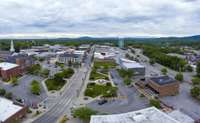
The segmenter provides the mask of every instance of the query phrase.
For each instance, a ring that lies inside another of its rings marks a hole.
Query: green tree
[[[160,109],[161,108],[160,101],[159,101],[155,99],[151,99],[150,101],[150,105]]]
[[[31,84],[31,90],[32,94],[39,95],[40,95],[41,90],[39,82],[35,80],[33,80]]]
[[[12,77],[11,79],[11,83],[15,86],[16,85],[18,85],[18,81],[17,77]]]
[[[198,77],[200,77],[200,62],[197,63],[196,72]]]
[[[124,83],[127,85],[129,85],[133,82],[132,81],[127,75],[124,79]]]
[[[179,72],[175,77],[175,79],[179,81],[183,81],[183,74]]]
[[[13,94],[11,92],[7,92],[5,95],[6,98],[11,99],[12,99]]]
[[[44,69],[41,71],[41,75],[44,77],[48,77],[50,71],[48,69]]]
[[[187,65],[186,68],[187,71],[192,72],[193,72],[193,67],[191,65]]]
[[[199,98],[200,96],[200,87],[194,87],[190,90],[190,94],[191,92],[192,97]]]
[[[150,59],[149,63],[152,65],[155,64],[155,59]]]
[[[167,75],[168,70],[166,68],[162,68],[161,71],[163,75]]]
[[[91,116],[96,114],[97,112],[89,108],[85,107],[80,107],[82,108],[75,109],[73,112],[73,116],[78,118],[84,121],[84,122],[88,122],[89,121]]]
[[[0,88],[0,96],[4,96],[6,94],[6,90],[2,88]]]

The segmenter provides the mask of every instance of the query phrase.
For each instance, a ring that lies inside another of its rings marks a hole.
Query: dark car
[[[108,102],[108,101],[104,99],[105,100],[100,100],[98,103],[98,105],[102,105]]]

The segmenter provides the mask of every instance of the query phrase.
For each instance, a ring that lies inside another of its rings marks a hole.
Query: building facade
[[[170,96],[175,95],[179,93],[179,82],[170,77],[166,76],[162,76],[160,77],[150,78],[148,84],[148,86],[161,96]]]
[[[14,77],[18,76],[22,74],[22,72],[19,65],[5,62],[1,62],[3,63],[0,63],[0,76],[1,76],[3,80],[9,80],[13,77]]]

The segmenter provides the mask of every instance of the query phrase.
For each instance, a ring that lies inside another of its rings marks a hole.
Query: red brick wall
[[[6,70],[1,70],[0,73],[1,71],[1,76],[3,79],[4,80],[8,80],[12,77],[17,76],[23,73],[21,72],[23,71],[21,71],[19,66],[12,69]]]
[[[13,123],[15,121],[20,119],[26,115],[28,108],[29,107],[25,107],[10,117],[5,121],[2,123]]]
[[[169,84],[164,85],[160,85],[150,80],[148,84],[149,86],[158,92],[159,92],[159,96],[164,96],[177,95],[175,94],[179,93],[179,82],[177,82]]]

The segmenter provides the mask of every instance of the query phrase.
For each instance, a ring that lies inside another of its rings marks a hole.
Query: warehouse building
[[[135,61],[130,60],[122,58],[119,59],[119,63],[121,67],[122,68],[128,70],[133,70],[135,75],[140,75],[144,76],[145,74],[145,67],[139,63]]]
[[[161,96],[165,96],[176,95],[178,92],[179,94],[179,82],[172,78],[168,76],[162,76],[158,77],[150,78],[148,81],[148,86]]]
[[[0,97],[0,123],[13,123],[26,115],[27,109],[27,107],[23,107],[15,104],[11,101]]]
[[[190,116],[182,115],[181,114],[181,118],[177,118],[177,116],[173,116],[178,114],[173,114],[169,116],[169,115],[161,111],[154,107],[149,107],[151,108],[142,109],[142,110],[125,113],[120,114],[106,115],[95,115],[91,117],[90,123],[193,123],[194,120],[190,118],[187,118]]]
[[[0,76],[1,76],[3,80],[8,80],[12,78],[13,77],[15,77],[21,75],[22,73],[20,69],[20,66],[16,64],[6,62],[2,62],[1,64],[0,62]]]

